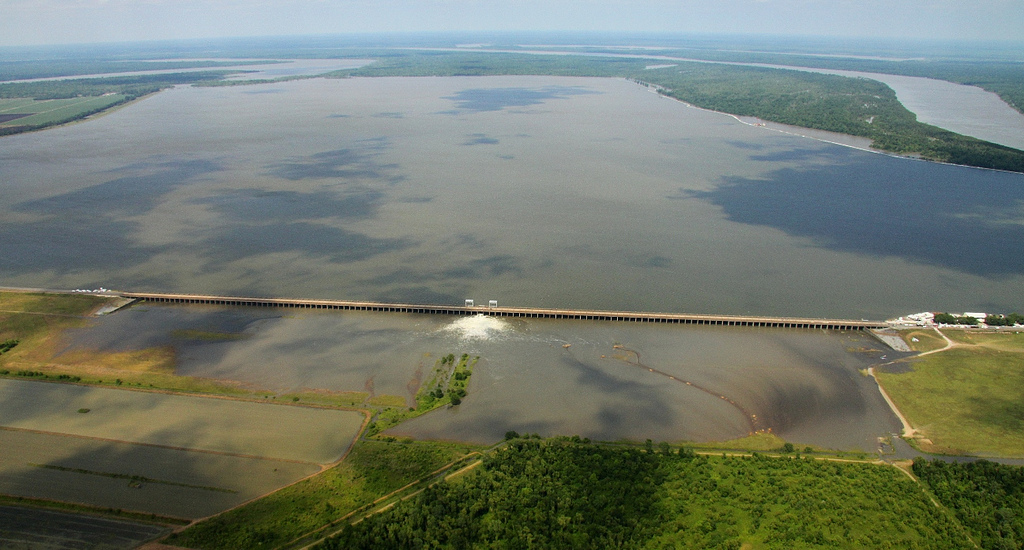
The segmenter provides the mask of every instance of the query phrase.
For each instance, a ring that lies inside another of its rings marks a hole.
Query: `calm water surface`
[[[898,99],[907,109],[916,114],[919,121],[958,133],[1018,149],[1024,150],[1024,115],[1010,106],[997,95],[976,86],[969,86],[936,79],[862,72],[805,68],[788,66],[778,66],[783,68],[852,77],[867,78],[882,82],[894,90]]]
[[[879,318],[924,310],[1013,311],[1023,309],[1024,176],[892,158],[745,126],[729,117],[691,109],[622,80],[541,77],[312,80],[225,88],[175,88],[87,123],[0,139],[0,285],[57,288],[105,287],[136,290],[461,304],[466,297],[523,306]]]
[[[832,448],[876,450],[878,440],[901,428],[882,399],[873,380],[859,372],[887,353],[877,341],[864,334],[798,330],[676,327],[614,323],[577,322],[365,313],[323,313],[245,308],[138,306],[98,319],[92,327],[69,332],[65,350],[84,348],[114,351],[171,345],[176,352],[178,374],[239,381],[255,388],[279,392],[303,389],[358,391],[403,396],[411,402],[417,383],[428,377],[438,357],[451,353],[481,356],[468,389],[470,394],[459,407],[435,411],[391,430],[396,435],[489,443],[501,439],[507,430],[546,435],[576,434],[602,440],[726,440],[768,428],[790,441]],[[233,339],[203,340],[189,330],[234,334]]]

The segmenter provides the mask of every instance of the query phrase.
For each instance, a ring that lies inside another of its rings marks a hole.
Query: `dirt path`
[[[902,437],[916,437],[919,433],[910,423],[902,413],[886,391],[875,374],[875,368],[902,362],[908,359],[915,359],[928,355],[943,352],[960,345],[950,339],[936,327],[933,327],[936,332],[947,342],[945,347],[920,353],[909,358],[900,359],[876,365],[868,368],[867,372],[875,381],[883,398],[900,421],[903,427]]]

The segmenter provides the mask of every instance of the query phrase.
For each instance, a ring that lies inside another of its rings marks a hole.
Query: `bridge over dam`
[[[844,330],[866,330],[887,328],[886,323],[881,321],[724,315],[557,309],[514,307],[421,305],[355,301],[300,299],[235,297],[201,295],[130,292],[113,293],[125,298],[157,303],[282,308],[450,315],[454,316],[482,314],[499,317],[658,323],[697,325]]]

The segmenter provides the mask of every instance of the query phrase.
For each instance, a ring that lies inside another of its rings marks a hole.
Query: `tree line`
[[[807,458],[752,456],[704,456],[665,445],[619,448],[590,444],[577,439],[561,438],[553,440],[515,439],[491,454],[470,474],[431,486],[417,496],[368,517],[316,547],[321,549],[424,548],[740,548],[749,545],[760,548],[974,548],[964,528],[949,509],[936,507],[920,486],[895,468],[873,464],[828,462]]]

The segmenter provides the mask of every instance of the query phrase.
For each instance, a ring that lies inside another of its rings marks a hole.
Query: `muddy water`
[[[546,435],[578,435],[603,440],[723,440],[742,436],[756,429],[770,429],[790,441],[833,448],[874,450],[877,438],[899,429],[872,380],[858,372],[884,353],[878,342],[863,334],[792,330],[677,327],[608,323],[358,313],[317,313],[238,308],[139,306],[98,320],[93,327],[70,332],[67,347],[116,350],[161,345],[175,346],[179,374],[239,381],[254,387],[280,392],[302,388],[341,391],[365,391],[410,397],[410,388],[442,355],[467,353],[481,358],[470,384],[468,397],[459,407],[436,411],[392,429],[392,434],[488,443],[500,439],[507,430]],[[205,340],[188,331],[203,331],[233,336]],[[131,326],[133,337],[123,337]]]
[[[0,285],[39,288],[96,288],[452,304],[471,298],[524,306],[861,318],[886,318],[920,310],[1013,311],[1021,309],[1024,176],[890,158],[744,125],[730,117],[685,107],[623,80],[539,77],[314,80],[224,88],[175,88],[87,123],[0,139]]]

